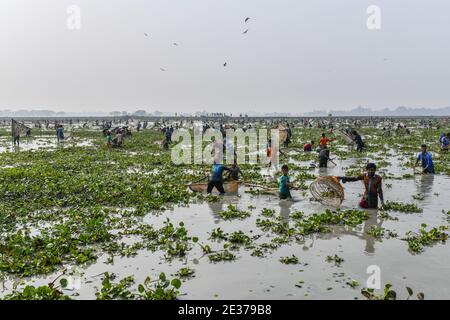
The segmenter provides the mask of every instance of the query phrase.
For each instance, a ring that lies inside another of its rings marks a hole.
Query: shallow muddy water
[[[165,262],[162,252],[140,251],[137,256],[130,258],[114,258],[114,264],[105,264],[107,256],[102,256],[96,263],[86,268],[72,267],[73,271],[82,273],[79,289],[64,291],[69,295],[74,294],[73,299],[92,299],[101,285],[101,272],[114,272],[121,278],[133,274],[137,283],[142,283],[147,276],[154,278],[161,272],[172,275],[182,267],[189,267],[195,270],[195,276],[183,282],[180,299],[364,299],[360,292],[371,274],[366,273],[368,267],[374,265],[379,267],[381,272],[381,287],[390,282],[400,298],[407,298],[406,285],[416,292],[422,291],[427,299],[450,299],[450,250],[446,244],[438,244],[425,248],[423,253],[414,255],[409,252],[407,242],[400,239],[409,231],[418,231],[423,222],[432,227],[449,224],[450,220],[441,210],[449,211],[448,196],[450,192],[450,177],[441,175],[419,176],[409,179],[399,180],[385,179],[384,184],[385,200],[407,203],[416,203],[424,213],[412,213],[390,212],[398,221],[380,219],[376,210],[368,210],[370,218],[356,228],[344,227],[332,227],[332,233],[306,236],[302,242],[283,245],[263,258],[252,257],[248,251],[242,249],[236,253],[237,261],[211,263],[198,246],[188,253],[188,259]],[[279,201],[277,197],[267,195],[255,196],[245,193],[245,187],[241,187],[239,195],[224,196],[219,202],[192,204],[188,207],[179,207],[156,214],[149,214],[143,218],[145,222],[160,228],[167,217],[175,224],[183,220],[191,236],[198,236],[201,242],[207,240],[212,229],[220,227],[224,232],[243,231],[247,234],[263,236],[254,242],[266,241],[272,237],[258,228],[255,223],[263,208],[274,209],[285,221],[294,224],[290,217],[295,211],[302,211],[307,215],[324,211],[324,205],[310,201],[309,191],[305,197],[302,191],[292,191],[296,202]],[[347,195],[340,209],[355,209],[363,187],[361,182],[343,184]],[[240,210],[251,211],[251,217],[242,221],[237,220],[225,221],[218,216],[219,212],[226,209],[229,204],[236,204]],[[354,159],[339,161],[339,165],[328,169],[312,169],[311,172],[329,175],[342,175],[346,167],[355,163]],[[365,233],[372,226],[379,226],[397,233],[399,237],[379,240]],[[23,280],[39,285],[48,283],[61,273],[55,273],[48,276]],[[300,263],[296,265],[284,265],[278,259],[293,254],[299,258]],[[325,258],[336,254],[344,260],[340,266],[327,262]],[[14,280],[10,278],[3,283],[2,295],[11,291]],[[418,193],[424,194],[424,199],[419,201],[411,197]],[[359,281],[359,286],[353,288],[347,284],[353,280]],[[221,249],[222,244],[213,242],[213,250]],[[401,169],[393,174],[403,174]],[[125,241],[132,243],[133,237]]]
[[[65,141],[58,142],[55,136],[40,136],[40,137],[26,138],[21,138],[20,145],[16,146],[12,145],[11,139],[5,138],[0,138],[0,153],[7,152],[16,152],[32,150],[55,150],[59,148],[72,147],[76,146],[79,147],[87,147],[94,146],[92,139],[71,138],[67,136]]]

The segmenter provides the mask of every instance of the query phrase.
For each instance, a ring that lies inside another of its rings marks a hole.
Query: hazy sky
[[[137,109],[186,112],[205,110],[212,112],[276,111],[297,113],[321,109],[349,109],[359,105],[374,108],[405,106],[412,107],[441,107],[450,105],[450,1],[442,0],[155,0],[0,0],[0,109],[47,108],[57,111],[105,111],[122,110],[133,111]],[[381,10],[381,30],[369,30],[366,26],[368,5],[378,5]],[[69,30],[67,8],[76,4],[81,10],[81,30]],[[252,17],[248,23],[244,23],[245,17]],[[248,28],[248,34],[241,33]]]

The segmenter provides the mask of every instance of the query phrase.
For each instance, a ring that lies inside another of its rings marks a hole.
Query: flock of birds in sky
[[[252,18],[248,17],[246,19],[245,17],[244,23],[248,23],[248,21]],[[247,34],[249,30],[248,28],[241,34]],[[144,33],[145,38],[146,37],[149,37],[149,34],[148,33]],[[223,67],[225,67],[229,64],[226,62],[224,62]],[[164,68],[160,67],[160,70],[163,71],[168,71]],[[178,43],[174,42],[173,44],[174,46],[178,46]]]

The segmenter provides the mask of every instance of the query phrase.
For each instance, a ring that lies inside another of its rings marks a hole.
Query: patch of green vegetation
[[[236,259],[236,256],[227,250],[225,250],[209,255],[208,257],[211,262],[231,261],[232,261]]]
[[[276,210],[272,209],[263,208],[262,212],[261,213],[262,216],[267,217],[273,217],[275,213],[275,211]]]
[[[391,284],[386,284],[384,289],[383,294],[379,294],[375,293],[375,290],[371,288],[365,288],[361,289],[361,294],[369,300],[396,300],[397,298],[397,293],[393,290],[391,290],[392,286]]]
[[[111,300],[119,298],[124,299],[132,299],[136,296],[129,290],[128,290],[131,285],[135,283],[133,275],[120,280],[118,283],[112,283],[116,276],[113,274],[105,273],[102,282],[102,287],[100,291],[96,292],[97,300]]]
[[[349,281],[345,283],[352,288],[354,288],[358,286],[359,286],[359,282],[356,280],[352,279]]]
[[[333,263],[337,266],[340,266],[344,260],[344,259],[335,254],[336,255],[332,256],[328,255],[326,258],[326,261],[332,263],[330,262],[335,262]]]
[[[36,287],[30,285],[26,286],[23,290],[19,291],[15,291],[12,293],[5,296],[2,300],[71,300],[71,298],[64,294],[59,288],[63,288],[67,286],[67,280],[62,278],[60,282],[61,286],[60,287],[56,286],[56,288],[52,282],[46,286],[42,286]]]
[[[160,273],[159,277],[157,281],[152,281],[150,277],[147,277],[143,284],[138,285],[138,292],[137,297],[142,300],[176,300],[180,293],[178,290],[181,286],[181,282],[178,278],[171,279],[167,279],[164,273]]]
[[[192,269],[188,267],[182,267],[176,274],[177,276],[181,278],[187,278],[192,277],[195,273],[196,272]]]
[[[230,204],[227,206],[227,210],[219,212],[219,216],[225,220],[229,220],[236,219],[242,220],[247,218],[251,215],[250,213],[246,211],[238,210],[237,205],[234,205]]]
[[[181,282],[179,279],[175,278],[171,280],[167,279],[164,273],[160,273],[158,280],[152,281],[149,276],[145,280],[143,284],[139,284],[137,292],[130,290],[131,286],[135,283],[134,276],[129,276],[124,278],[115,283],[112,281],[116,278],[114,274],[105,273],[102,283],[102,288],[96,294],[97,300],[113,300],[117,299],[128,300],[175,300],[179,294],[178,290],[181,286]]]
[[[420,193],[418,193],[412,196],[414,198],[412,199],[418,200],[420,201],[425,199],[425,195]]]
[[[297,264],[299,263],[299,259],[294,255],[290,255],[292,256],[282,257],[279,260],[279,261],[284,264]]]
[[[369,300],[396,300],[397,298],[397,294],[394,290],[390,289],[393,287],[392,286],[391,284],[386,284],[385,286],[382,294],[375,293],[375,290],[370,288],[369,289],[365,288],[364,287],[361,291],[362,295],[368,299]],[[412,297],[414,293],[412,289],[410,287],[406,287],[406,290],[408,295],[407,300],[408,300]],[[424,300],[424,295],[422,292],[418,292],[417,295],[417,299],[420,300]]]
[[[389,238],[396,238],[398,235],[394,232],[378,226],[372,225],[369,230],[366,231],[367,234],[379,239],[384,237]]]
[[[411,204],[407,204],[396,202],[387,201],[384,207],[384,210],[411,213],[419,213],[423,212],[423,209],[417,207],[417,205],[412,203]]]
[[[412,253],[419,253],[423,251],[425,246],[430,246],[436,243],[441,242],[445,242],[448,238],[448,234],[443,231],[448,229],[446,226],[441,226],[438,228],[433,228],[428,231],[426,230],[427,224],[422,224],[420,229],[418,233],[415,233],[411,231],[407,231],[405,238],[401,240],[407,241],[409,250]]]
[[[343,211],[339,210],[333,211],[328,208],[325,212],[318,214],[314,214],[296,223],[297,231],[300,235],[305,235],[313,233],[325,233],[331,231],[326,225],[338,225],[340,224],[348,226],[354,227],[360,224],[369,218],[367,211],[357,210],[347,210]]]

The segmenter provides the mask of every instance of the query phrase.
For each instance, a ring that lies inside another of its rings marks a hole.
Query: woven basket
[[[337,177],[327,176],[321,176],[323,177],[318,177],[315,181],[311,183],[309,189],[312,195],[315,199],[321,203],[329,206],[338,207],[341,205],[344,199],[344,190]]]

